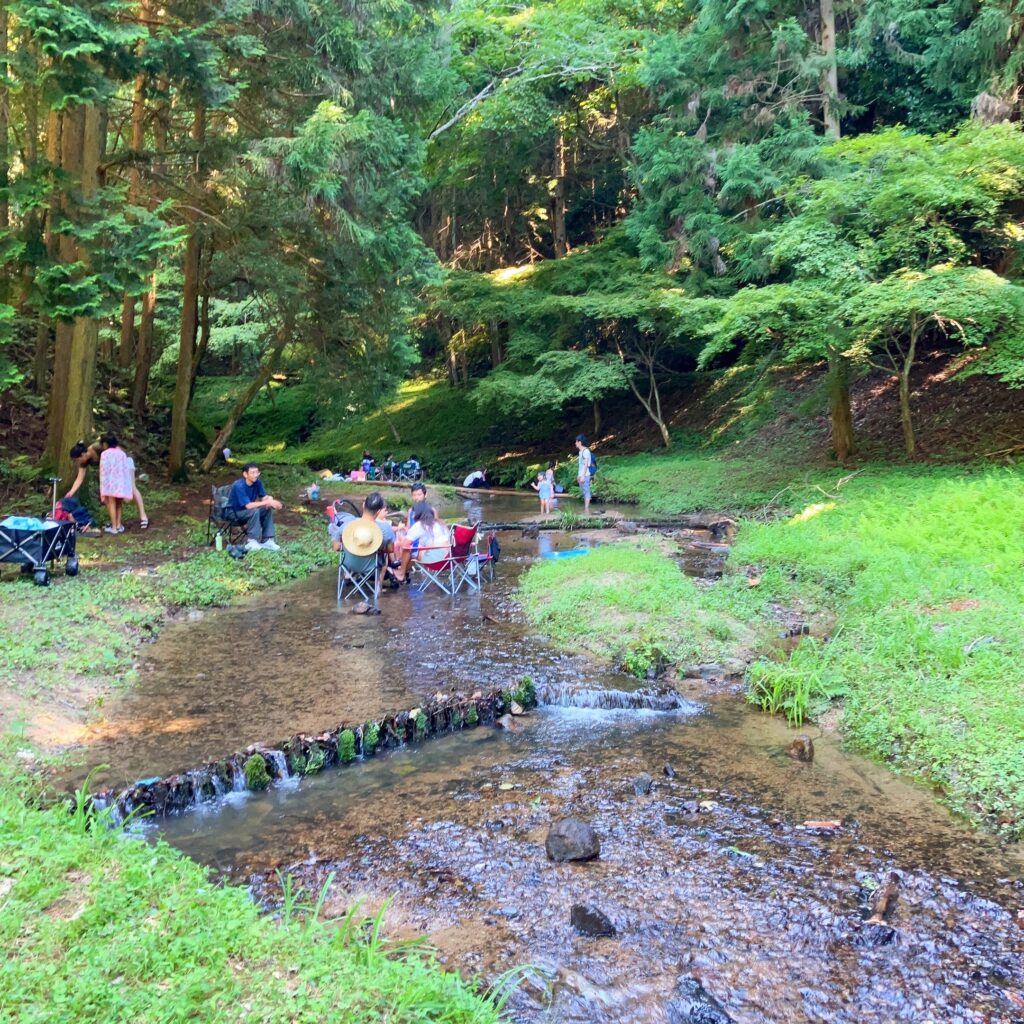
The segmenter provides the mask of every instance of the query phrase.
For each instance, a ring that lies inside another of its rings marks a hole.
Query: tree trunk
[[[63,437],[64,417],[68,396],[72,323],[58,319],[54,322],[54,353],[48,409],[48,434],[45,461],[52,469],[62,465],[61,445]],[[62,112],[51,110],[48,117],[48,159],[52,155],[52,165],[58,167],[68,179],[73,180],[80,172],[84,118],[84,108],[72,107]],[[57,234],[54,230],[53,248],[55,258],[64,265],[74,263],[77,257],[77,248],[73,238],[66,233]],[[54,187],[49,213],[51,230],[56,227],[60,213],[71,215],[70,200],[66,187]]]
[[[120,368],[126,369],[131,365],[136,346],[135,320],[136,296],[126,294],[123,300],[120,338],[117,363]],[[131,148],[137,155],[144,147],[144,96],[145,76],[139,75],[135,79],[132,110]],[[128,199],[131,204],[138,205],[141,198],[141,172],[136,159],[130,168]]]
[[[157,273],[154,269],[151,278],[150,289],[143,295],[135,357],[135,372],[132,390],[132,409],[135,420],[141,420],[146,412],[149,377],[153,354],[154,319],[157,295]]]
[[[844,464],[854,450],[854,433],[849,386],[850,361],[838,353],[829,351],[828,389],[830,404],[832,443],[837,459]]]
[[[195,113],[191,135],[195,148],[191,178],[190,203],[183,212],[188,232],[183,269],[183,305],[181,313],[176,383],[172,405],[171,434],[168,469],[171,481],[180,481],[186,478],[185,456],[188,411],[198,316],[198,297],[200,273],[201,231],[195,206],[199,202],[200,172],[200,150],[205,134],[205,109],[199,106]]]
[[[98,333],[98,320],[92,316],[77,316],[73,322],[68,353],[67,391],[59,448],[58,471],[64,486],[70,486],[75,474],[68,452],[76,441],[86,438],[92,430],[92,409],[94,396]],[[104,128],[106,120],[100,107],[90,105],[75,111],[75,120],[82,126],[79,138],[80,169],[79,184],[82,201],[87,202],[96,191],[99,183],[99,169],[104,147]],[[89,272],[91,253],[83,247],[76,246],[77,257]]]
[[[220,452],[226,444],[240,419],[261,388],[268,382],[276,367],[282,351],[290,333],[288,329],[282,328],[275,341],[274,345],[256,376],[250,384],[245,393],[240,397],[231,411],[224,425],[218,433],[202,464],[202,471],[207,474],[214,466]]]
[[[488,323],[488,334],[490,342],[492,368],[497,368],[503,361],[503,354],[501,340],[501,326],[499,322],[491,319]]]
[[[601,428],[601,409],[599,401],[594,401],[592,405],[593,419],[593,431],[595,438],[599,435]]]
[[[553,176],[554,180],[550,202],[553,250],[556,259],[564,257],[568,251],[566,227],[566,174],[565,141],[563,132],[559,129],[556,137],[553,166]]]
[[[7,230],[10,225],[10,209],[8,193],[10,169],[9,145],[10,137],[10,115],[9,92],[6,82],[8,73],[9,17],[6,0],[0,0],[0,54],[3,60],[3,77],[0,81],[0,230]]]
[[[833,0],[819,0],[821,20],[821,42],[822,50],[827,59],[827,65],[821,76],[821,90],[824,98],[822,110],[826,133],[834,139],[840,139],[840,123],[835,107],[839,97],[836,52],[836,33]]]
[[[906,453],[909,458],[913,458],[915,451],[915,439],[910,406],[910,376],[916,354],[916,348],[923,325],[915,314],[911,318],[911,327],[908,347],[903,353],[903,357],[898,376],[899,382],[899,392],[900,414]]]
[[[132,408],[136,420],[142,420],[147,406],[149,376],[153,359],[154,320],[157,301],[157,272],[155,268],[150,279],[150,289],[143,295],[138,332],[135,375],[132,392]],[[154,122],[154,147],[155,151],[154,170],[159,174],[164,173],[163,155],[166,150],[169,119],[169,106],[164,102],[159,105]],[[161,94],[166,95],[168,90],[167,78],[163,77],[158,81]]]
[[[200,291],[199,326],[199,337],[194,356],[191,376],[190,393],[190,400],[194,392],[198,373],[209,346],[211,329],[209,312],[211,296],[210,281],[211,266],[213,254],[213,246],[212,241],[206,248],[201,260],[202,269]]]

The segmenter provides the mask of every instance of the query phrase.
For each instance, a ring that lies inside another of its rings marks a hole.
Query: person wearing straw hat
[[[383,534],[377,523],[364,517],[360,517],[351,520],[343,527],[341,538],[341,547],[342,551],[357,558],[365,558],[372,554],[376,554],[383,542]]]

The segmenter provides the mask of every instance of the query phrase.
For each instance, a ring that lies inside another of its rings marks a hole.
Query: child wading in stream
[[[532,486],[538,492],[540,503],[541,515],[548,515],[552,512],[553,485],[547,474],[543,473],[538,473],[536,482]]]

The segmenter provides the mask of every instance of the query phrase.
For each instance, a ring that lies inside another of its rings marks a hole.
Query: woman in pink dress
[[[99,470],[100,484],[100,497],[106,506],[110,520],[110,525],[104,528],[106,532],[114,534],[124,532],[121,517],[123,501],[132,499],[133,493],[134,463],[120,447],[117,438],[114,434],[106,434],[101,439],[101,449]]]

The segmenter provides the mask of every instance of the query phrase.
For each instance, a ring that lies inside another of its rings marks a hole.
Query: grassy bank
[[[841,698],[843,731],[852,745],[932,783],[953,806],[1015,837],[1024,834],[1024,685],[1017,661],[1024,642],[1024,476],[1017,470],[869,466],[840,484],[840,471],[808,478],[792,471],[786,483],[771,462],[736,472],[735,459],[718,463],[699,457],[649,455],[609,462],[609,478],[634,492],[648,510],[664,513],[700,507],[761,508],[773,496],[790,511],[782,519],[743,522],[725,580],[705,591],[680,578],[672,563],[652,554],[598,553],[590,558],[549,563],[530,571],[523,585],[528,614],[558,637],[572,637],[574,599],[584,602],[586,631],[616,640],[594,640],[595,648],[624,660],[630,653],[659,648],[671,656],[715,658],[747,646],[760,653],[748,675],[752,699],[797,721]],[[806,636],[788,656],[771,655],[778,606],[800,606],[802,618],[830,611],[838,622],[829,640]]]
[[[443,1022],[447,1024],[493,1024],[498,1011],[456,976],[442,972],[427,952],[405,949],[397,956],[359,921],[322,921],[317,914],[291,906],[279,921],[262,915],[242,888],[216,884],[205,870],[162,843],[154,847],[101,827],[90,827],[82,815],[70,816],[65,809],[41,810],[26,803],[27,782],[0,784],[0,939],[6,954],[0,973],[0,1019],[13,1022],[76,1021],[85,1024],[150,1024],[201,1020],[206,1024],[249,1022]],[[315,903],[317,894],[304,894],[299,903]]]

